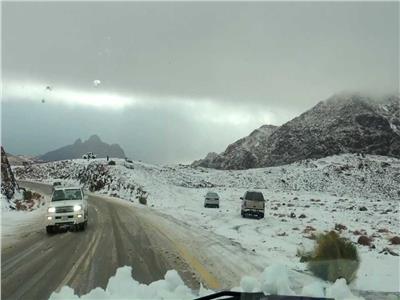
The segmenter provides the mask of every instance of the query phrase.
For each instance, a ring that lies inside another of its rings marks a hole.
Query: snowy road
[[[117,268],[126,265],[133,267],[133,277],[140,282],[147,283],[163,278],[168,269],[177,269],[188,286],[197,287],[198,283],[189,266],[181,257],[174,244],[139,215],[134,207],[127,205],[124,202],[93,195],[89,195],[89,223],[86,232],[66,232],[48,236],[45,232],[44,226],[37,226],[45,219],[38,216],[29,230],[25,225],[22,234],[15,243],[7,243],[2,250],[1,277],[2,299],[47,299],[51,293],[65,285],[69,285],[79,294],[83,294],[98,286],[105,288],[110,277],[114,275]],[[37,184],[25,184],[38,191],[49,193],[48,186]]]

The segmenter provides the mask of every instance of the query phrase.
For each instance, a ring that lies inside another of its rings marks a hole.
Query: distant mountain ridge
[[[123,149],[117,144],[112,144],[110,145],[104,142],[96,135],[92,135],[89,139],[83,142],[80,138],[75,141],[72,145],[68,145],[60,148],[53,151],[48,152],[38,157],[40,159],[44,161],[51,161],[71,159],[81,158],[83,154],[89,152],[93,152],[99,157],[107,157],[105,156],[120,158],[125,158],[125,154]]]
[[[203,159],[193,162],[193,166],[198,166],[221,169],[243,169],[281,165],[309,158],[319,158],[342,153],[364,153],[400,157],[400,99],[398,95],[393,95],[379,98],[375,98],[354,94],[339,94],[319,103],[309,110],[279,127],[268,125],[264,125],[247,136],[228,146],[226,150],[220,154],[210,153]]]

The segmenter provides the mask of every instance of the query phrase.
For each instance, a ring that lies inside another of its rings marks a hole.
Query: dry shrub
[[[348,284],[355,279],[360,262],[356,247],[350,240],[340,237],[336,232],[332,231],[331,232],[324,234],[318,236],[316,245],[308,264],[309,269],[313,272],[314,275],[322,279],[334,282],[340,278],[345,278]]]
[[[395,236],[390,239],[391,244],[395,245],[399,245],[400,243],[400,238],[399,236]]]
[[[371,238],[365,235],[362,235],[358,238],[357,243],[364,246],[371,246],[372,240]]]

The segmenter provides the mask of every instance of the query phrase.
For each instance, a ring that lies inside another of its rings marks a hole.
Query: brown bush
[[[318,237],[316,246],[308,263],[308,267],[314,274],[320,278],[333,282],[340,278],[344,278],[349,283],[356,277],[356,273],[359,266],[360,262],[356,246],[352,244],[350,240],[340,237],[334,230],[326,234],[322,234]]]
[[[399,245],[400,243],[400,238],[399,236],[395,236],[393,237],[388,241],[392,242],[390,243],[394,245]]]
[[[362,235],[358,238],[357,243],[364,246],[371,246],[372,242],[372,239],[369,237],[365,235]]]
[[[390,231],[386,228],[380,228],[379,230],[378,228],[378,233],[387,233]]]

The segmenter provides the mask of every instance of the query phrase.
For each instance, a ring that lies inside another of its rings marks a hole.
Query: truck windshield
[[[264,201],[264,198],[262,193],[256,192],[247,192],[245,199],[248,200],[260,201]]]
[[[79,189],[66,189],[64,190],[56,190],[53,194],[52,201],[73,200],[81,200],[82,198],[81,190]]]

